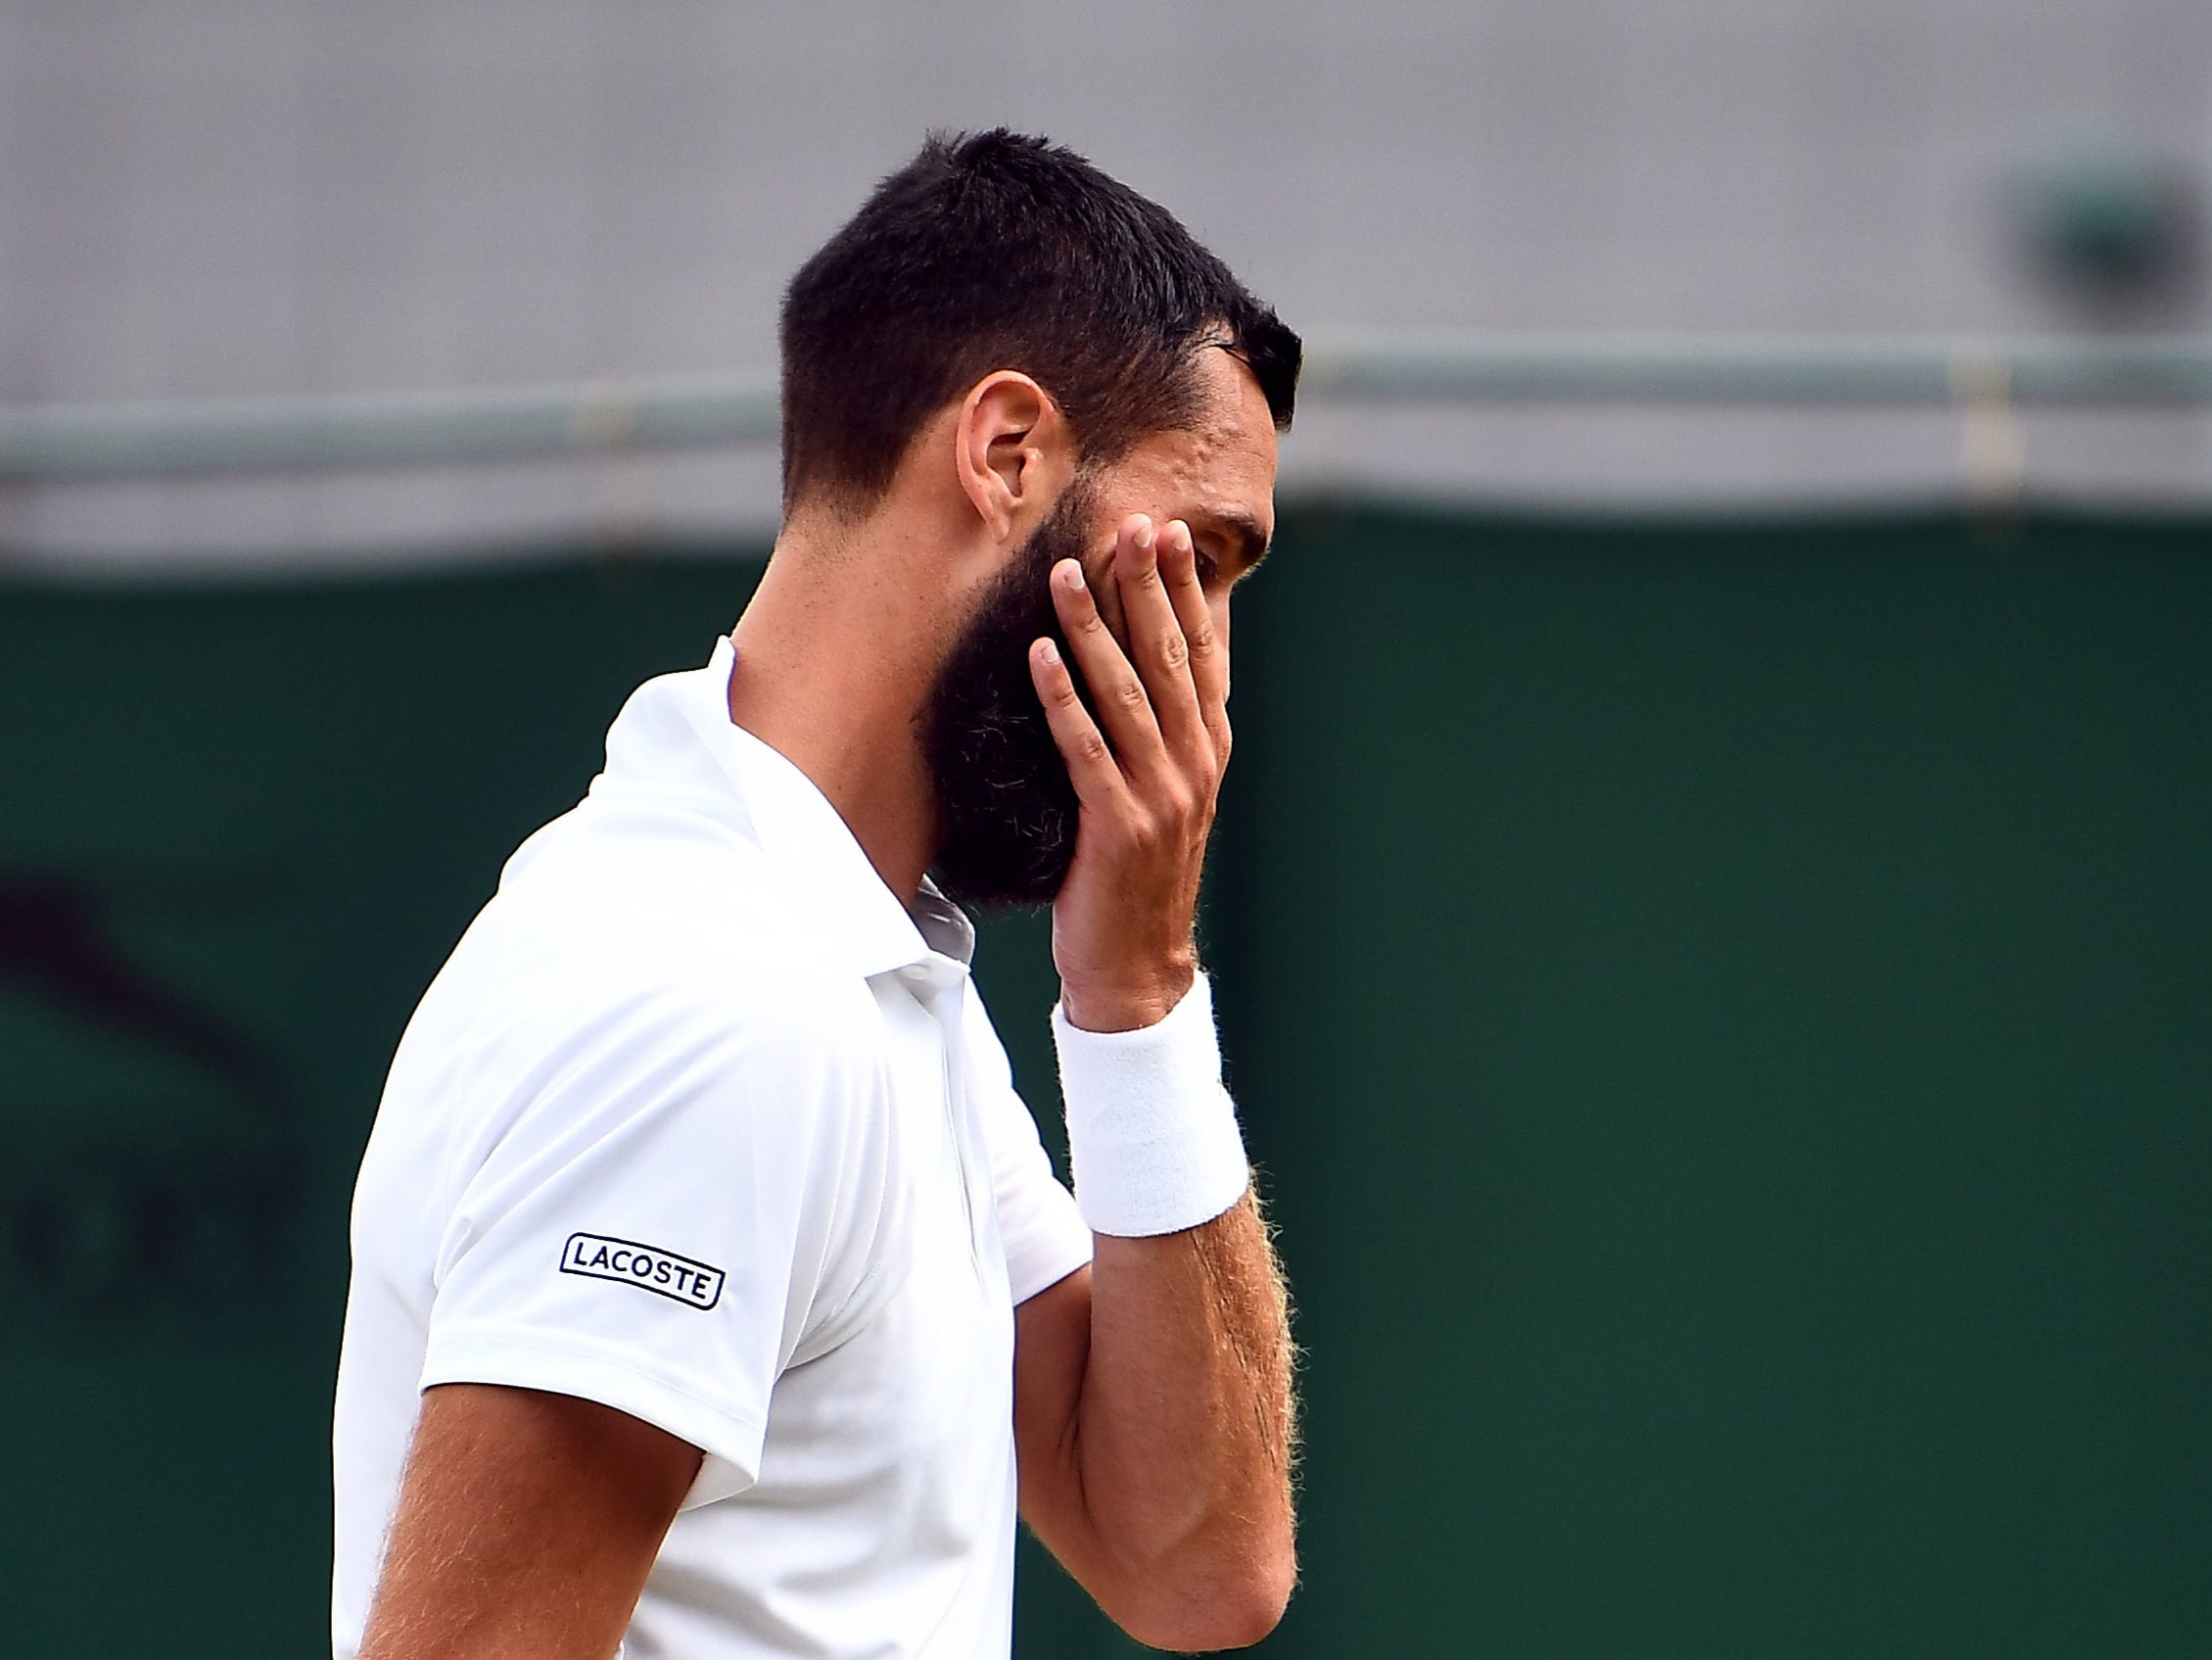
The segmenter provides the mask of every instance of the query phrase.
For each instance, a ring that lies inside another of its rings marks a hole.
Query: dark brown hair
[[[1086,465],[1113,460],[1143,436],[1187,424],[1196,414],[1195,354],[1218,345],[1250,366],[1279,428],[1290,425],[1301,353],[1300,340],[1165,210],[1105,174],[1076,154],[1037,138],[998,129],[970,136],[934,134],[792,278],[781,308],[783,491],[786,509],[818,497],[863,511],[880,498],[922,421],[995,368],[1027,372],[1056,399],[1076,433]]]

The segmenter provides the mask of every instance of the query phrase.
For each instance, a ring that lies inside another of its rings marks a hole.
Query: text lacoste
[[[560,1263],[560,1272],[634,1285],[695,1308],[710,1309],[717,1305],[726,1276],[719,1268],[662,1250],[627,1240],[579,1232],[568,1237]]]

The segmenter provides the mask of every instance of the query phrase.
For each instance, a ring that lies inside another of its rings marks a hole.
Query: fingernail
[[[1050,638],[1041,640],[1041,656],[1048,665],[1059,665],[1060,658],[1057,644]]]
[[[1087,584],[1083,570],[1079,562],[1071,560],[1066,562],[1069,587],[1078,592],[1086,590]]]

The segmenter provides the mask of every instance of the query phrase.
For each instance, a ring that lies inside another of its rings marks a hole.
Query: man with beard
[[[793,279],[782,311],[785,523],[757,595],[705,669],[650,681],[624,707],[588,798],[527,841],[419,1007],[396,1055],[355,1195],[353,1283],[337,1399],[334,1648],[340,1659],[1007,1655],[1016,1510],[1119,1625],[1151,1645],[1204,1650],[1253,1642],[1276,1623],[1293,1583],[1290,1352],[1283,1288],[1255,1204],[1192,936],[1200,871],[1227,748],[1229,594],[1269,540],[1277,429],[1290,419],[1299,342],[1164,211],[1043,141],[999,132],[927,144]],[[1055,1181],[966,970],[973,931],[957,905],[1051,904],[1059,1044],[1076,1193]]]

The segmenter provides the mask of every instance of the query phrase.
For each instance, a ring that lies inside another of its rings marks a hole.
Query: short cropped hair
[[[995,368],[1029,373],[1058,403],[1074,431],[1084,466],[1112,461],[1150,434],[1186,426],[1198,415],[1197,353],[1217,344],[1252,370],[1279,430],[1292,420],[1301,342],[1171,214],[1063,147],[1000,128],[973,135],[932,135],[913,161],[885,179],[857,213],[799,269],[786,290],[780,315],[783,495],[786,508],[821,498],[863,512],[880,499],[923,421]]]

